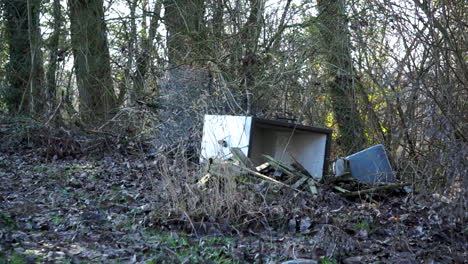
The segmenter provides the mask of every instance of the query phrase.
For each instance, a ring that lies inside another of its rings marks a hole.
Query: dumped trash
[[[331,130],[304,126],[292,123],[240,116],[206,115],[204,126],[200,161],[208,165],[207,173],[197,183],[200,188],[204,188],[213,177],[223,176],[228,170],[233,175],[239,176],[239,181],[245,183],[253,183],[245,178],[258,179],[253,182],[266,181],[301,193],[318,194],[322,185],[329,185],[331,189],[338,192],[347,197],[358,197],[400,188],[409,185],[404,183],[395,183],[395,177],[383,145],[377,145],[336,161],[334,165],[335,177],[325,179],[321,178],[326,174],[330,150]],[[321,188],[326,190],[330,188]]]
[[[335,176],[331,181],[333,185],[333,189],[341,193],[347,197],[360,197],[375,193],[379,194],[388,191],[396,190],[409,185],[405,183],[396,183],[396,179],[386,153],[384,146],[379,144],[356,153],[344,158],[336,160],[333,165]]]
[[[230,150],[232,155],[230,160],[216,162],[212,159],[207,173],[196,183],[200,187],[204,187],[214,175],[220,174],[216,167],[221,167],[228,168],[241,178],[244,176],[250,176],[254,178],[273,183],[277,185],[291,189],[298,192],[302,192],[307,191],[313,194],[318,194],[317,187],[318,182],[306,171],[301,171],[302,165],[298,164],[294,167],[280,161],[276,160],[269,156],[265,155],[264,157],[269,161],[254,168],[249,165],[253,163],[248,159],[239,148],[231,148]]]
[[[336,176],[341,176],[350,173],[352,177],[364,183],[374,184],[383,183],[390,183],[395,182],[395,176],[387,156],[384,146],[380,144],[356,153],[342,159],[338,159],[334,164],[334,171]]]
[[[288,164],[292,163],[296,161],[303,165],[304,169],[316,179],[321,179],[323,175],[327,173],[329,160],[331,136],[332,130],[323,128],[311,127],[283,121],[262,119],[254,117],[221,115],[206,115],[204,121],[203,135],[202,140],[200,161],[205,162],[210,159],[219,160],[225,160],[232,157],[231,148],[239,148],[252,162],[256,166],[260,165],[267,162],[267,158],[263,155],[267,155],[281,162]]]
[[[381,194],[387,191],[391,191],[410,185],[405,183],[387,184],[376,186],[376,184],[369,184],[361,182],[347,173],[337,177],[333,177],[326,180],[318,180],[312,177],[298,161],[289,164],[279,161],[267,155],[264,156],[268,161],[252,169],[252,162],[238,148],[231,148],[231,158],[224,161],[218,161],[212,160],[206,175],[199,180],[196,184],[201,188],[206,187],[208,182],[214,177],[222,176],[226,169],[230,170],[232,175],[238,176],[239,181],[244,183],[253,182],[245,179],[249,177],[263,181],[269,182],[281,187],[285,187],[299,193],[319,194],[319,187],[328,186],[337,191],[346,197],[364,197],[370,194]]]

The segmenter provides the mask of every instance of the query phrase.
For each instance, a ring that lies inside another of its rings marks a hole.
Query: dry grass
[[[165,212],[165,215],[158,214],[158,221],[169,221],[173,219],[183,219],[190,230],[195,228],[200,224],[205,222],[218,223],[225,223],[235,230],[270,226],[274,225],[284,227],[288,217],[293,214],[294,208],[302,206],[296,200],[298,194],[286,188],[250,177],[230,165],[221,163],[211,166],[210,171],[211,176],[208,182],[202,187],[197,184],[198,180],[207,174],[207,166],[194,163],[180,155],[176,155],[173,159],[165,156],[159,156],[160,166],[160,174],[159,193],[155,198],[156,202],[164,201],[163,207],[158,211]]]
[[[227,166],[219,166],[216,175],[210,178],[206,187],[199,187],[196,183],[200,178],[206,174],[206,170],[203,166],[191,163],[186,159],[182,157],[177,157],[174,159],[170,159],[163,157],[161,161],[161,175],[163,187],[168,196],[170,204],[170,208],[177,214],[186,214],[196,217],[210,216],[211,217],[232,219],[240,216],[249,211],[249,200],[255,197],[245,190],[247,186],[238,184],[239,175]]]

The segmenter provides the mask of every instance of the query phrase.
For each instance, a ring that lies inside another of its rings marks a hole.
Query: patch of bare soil
[[[166,193],[167,187],[162,179],[159,160],[143,155],[102,154],[103,158],[96,159],[91,156],[77,155],[60,159],[45,157],[31,150],[0,153],[0,263],[197,263],[277,263],[298,258],[307,259],[311,263],[467,263],[467,226],[453,216],[452,203],[431,197],[419,197],[413,194],[399,194],[376,200],[347,199],[325,187],[320,187],[318,195],[296,193],[286,188],[269,192],[262,189],[257,198],[263,199],[253,205],[262,206],[250,217],[238,216],[230,218],[176,214],[169,208],[170,198]],[[256,192],[255,188],[240,187],[243,192]]]

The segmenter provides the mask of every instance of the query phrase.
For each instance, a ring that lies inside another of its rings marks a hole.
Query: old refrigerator
[[[235,147],[240,148],[246,156],[250,158],[256,166],[265,162],[264,154],[271,156],[276,159],[290,164],[295,159],[314,177],[320,179],[327,173],[329,160],[332,129],[320,128],[302,125],[285,121],[264,119],[250,116],[206,115],[204,121],[200,160],[203,162],[210,158],[223,160],[231,157],[230,148]]]

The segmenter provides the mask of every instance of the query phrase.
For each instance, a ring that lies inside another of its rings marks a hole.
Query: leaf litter
[[[58,262],[83,263],[278,263],[295,259],[317,263],[463,263],[467,258],[467,225],[453,217],[451,204],[436,197],[401,193],[375,198],[346,198],[334,186],[310,181],[318,192],[293,191],[297,188],[309,189],[306,179],[290,181],[294,188],[288,188],[265,179],[240,178],[233,181],[222,177],[217,181],[208,181],[203,189],[196,182],[203,176],[195,164],[159,155],[124,155],[117,153],[107,153],[98,158],[85,155],[66,158],[47,159],[33,151],[22,150],[17,152],[0,152],[0,253],[0,262],[10,260],[18,256],[26,263]],[[233,168],[220,168],[213,175],[232,174]],[[245,175],[250,172],[235,170],[237,174]],[[179,179],[173,175],[186,175]]]

